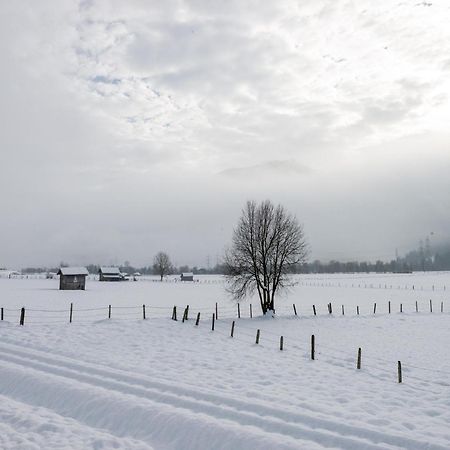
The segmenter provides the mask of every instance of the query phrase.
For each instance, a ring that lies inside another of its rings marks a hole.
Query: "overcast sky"
[[[158,250],[166,250],[177,264],[206,265],[208,254],[212,266],[227,244],[246,199],[281,201],[304,225],[314,259],[389,259],[413,247],[432,232],[432,243],[450,239],[450,7],[448,0],[414,1],[371,0],[223,1],[65,0],[51,1],[19,0],[0,2],[0,266],[21,267],[28,265],[56,265],[63,260],[72,264],[130,262],[136,265],[148,265]]]

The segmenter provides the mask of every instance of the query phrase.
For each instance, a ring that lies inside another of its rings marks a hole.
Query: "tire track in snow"
[[[144,442],[159,450],[197,450],[201,448],[211,448],[223,450],[231,450],[253,448],[260,450],[278,448],[283,450],[306,449],[320,449],[315,443],[305,440],[296,441],[288,436],[277,435],[249,426],[245,426],[198,412],[187,410],[173,405],[165,404],[102,388],[97,385],[83,382],[74,382],[74,380],[10,362],[3,362],[0,368],[0,393],[9,398],[34,406],[44,407],[63,417],[69,417],[88,427],[122,438],[130,438]]]
[[[0,395],[0,446],[1,450],[34,449],[47,449],[51,448],[76,450],[97,449],[101,448],[123,450],[156,450],[144,442],[131,439],[124,439],[86,426],[77,421],[57,414],[45,408],[37,408],[24,403],[15,401]]]
[[[280,410],[263,404],[244,401],[227,396],[208,393],[153,380],[143,376],[139,376],[126,371],[113,369],[98,365],[79,361],[34,350],[29,350],[15,344],[0,343],[0,347],[3,360],[22,367],[82,384],[145,400],[217,419],[230,421],[240,425],[259,429],[260,432],[272,434],[275,439],[285,437],[293,440],[299,444],[294,447],[299,448],[302,440],[307,439],[320,445],[346,448],[370,449],[395,448],[441,450],[447,447],[349,425],[345,425],[334,421],[319,418],[309,415]]]

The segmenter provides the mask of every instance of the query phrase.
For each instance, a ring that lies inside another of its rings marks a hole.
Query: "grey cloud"
[[[220,175],[235,177],[261,177],[269,175],[282,176],[301,176],[311,174],[311,169],[301,164],[294,160],[272,160],[251,166],[231,168],[221,171]]]
[[[148,264],[154,252],[165,246],[179,263],[202,264],[207,254],[221,253],[245,200],[270,198],[283,203],[305,223],[314,256],[347,255],[377,247],[389,252],[398,244],[412,245],[431,228],[444,237],[448,219],[448,175],[450,138],[446,133],[449,111],[448,55],[450,51],[449,10],[439,3],[425,9],[406,3],[393,6],[388,0],[355,2],[265,2],[236,0],[229,2],[186,1],[100,0],[51,2],[3,2],[0,7],[0,107],[1,195],[0,265],[55,264],[61,259],[75,263],[132,261],[137,264]],[[261,175],[277,181],[269,184],[260,181]]]
[[[412,113],[413,109],[422,103],[419,99],[410,97],[400,100],[392,100],[377,102],[370,105],[371,101],[366,101],[363,112],[364,119],[373,124],[386,123],[392,124],[403,119]]]

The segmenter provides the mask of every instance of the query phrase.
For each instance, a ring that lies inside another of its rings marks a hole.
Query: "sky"
[[[93,263],[150,265],[157,251],[167,251],[176,265],[215,265],[228,243],[246,200],[266,200],[283,204],[303,225],[313,259],[389,260],[418,246],[419,240],[431,235],[431,245],[450,240],[450,3],[446,0],[394,2],[390,0],[215,1],[73,0],[46,1],[23,0],[0,2],[0,267]]]

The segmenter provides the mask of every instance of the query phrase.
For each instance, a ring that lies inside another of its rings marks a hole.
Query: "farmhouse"
[[[57,273],[60,278],[60,283],[59,290],[85,290],[86,278],[89,274],[86,268],[82,267],[61,267]]]
[[[191,272],[184,272],[186,273],[182,273],[180,279],[181,277],[181,281],[194,281],[193,276],[194,278],[194,274]]]
[[[118,267],[100,267],[99,272],[99,281],[123,281],[124,277],[121,273]]]

